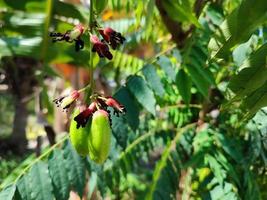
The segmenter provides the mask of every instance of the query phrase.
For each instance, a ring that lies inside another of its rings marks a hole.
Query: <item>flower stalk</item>
[[[90,90],[91,96],[94,92],[94,82],[93,78],[94,79],[93,75],[94,71],[93,66],[93,55],[92,50],[91,52],[90,50],[89,63],[89,72],[90,82],[90,86],[91,92]],[[93,6],[94,8],[93,1],[93,0],[90,0],[90,7],[89,24],[89,33],[91,32],[92,34],[93,30],[94,17],[94,13]],[[90,44],[89,49],[91,50],[92,48],[92,44],[90,41],[89,46]]]

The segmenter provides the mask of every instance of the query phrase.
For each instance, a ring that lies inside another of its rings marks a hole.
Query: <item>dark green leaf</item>
[[[162,68],[166,75],[171,81],[175,82],[176,74],[175,69],[174,71],[173,65],[169,58],[165,56],[161,56],[157,62],[158,65]]]
[[[191,89],[192,83],[191,79],[186,72],[182,69],[178,72],[176,79],[176,84],[178,88],[179,92],[181,95],[183,99],[186,104],[189,104],[191,99]]]
[[[129,136],[130,130],[129,126],[128,126],[125,118],[123,117],[118,117],[112,113],[111,116],[112,126],[112,130],[113,134],[116,139],[117,143],[124,149],[126,148],[127,144],[127,140]]]
[[[161,82],[160,78],[155,69],[155,66],[150,64],[143,67],[142,71],[145,77],[148,84],[158,96],[163,97],[165,92],[163,85]]]
[[[136,76],[130,76],[127,82],[127,87],[130,91],[135,97],[140,104],[152,114],[155,115],[156,109],[155,111],[156,101],[152,91],[151,90],[147,85],[143,78],[139,77],[141,76],[134,75]]]
[[[29,174],[25,174],[22,178],[20,178],[16,184],[17,185],[18,193],[18,198],[24,200],[31,200],[34,198],[31,195],[31,191],[33,186],[30,178]]]
[[[206,72],[202,71],[204,69],[199,69],[202,67],[200,66],[191,65],[187,65],[185,66],[189,73],[191,77],[193,82],[196,86],[200,93],[205,97],[209,96],[208,95],[208,90],[210,86],[210,83],[201,75]]]
[[[45,5],[46,1],[42,0],[22,0],[18,1],[12,0],[3,0],[4,4],[4,5],[16,10],[23,10],[35,12],[44,10],[45,9]],[[35,9],[33,9],[33,3],[34,5],[38,4],[41,6],[34,6]],[[35,8],[40,8],[38,9]]]
[[[79,19],[80,22],[87,22],[89,18],[89,9],[87,9],[84,7],[74,4],[63,2],[64,1],[55,0],[54,3],[54,11],[53,9],[54,14],[58,14],[57,15],[66,17],[70,18],[74,18]]]
[[[53,200],[54,198],[52,191],[53,191],[52,182],[49,175],[48,171],[48,167],[46,163],[40,161],[35,164],[34,164],[29,173],[30,179],[29,177],[30,183],[26,183],[32,185],[31,188],[31,195],[32,199],[37,200]]]
[[[49,157],[48,164],[50,177],[51,177],[53,185],[53,189],[56,199],[66,200],[69,198],[70,188],[70,183],[68,177],[68,170],[66,165],[66,161],[64,159],[62,150],[55,149]]]
[[[242,101],[242,104],[247,110],[248,111],[245,117],[246,119],[250,118],[261,108],[267,106],[267,80],[260,88],[255,91],[250,95]]]
[[[73,148],[69,141],[67,142],[66,143],[64,149],[64,156],[66,161],[66,165],[68,172],[69,180],[71,184],[73,190],[77,192],[78,193],[80,197],[82,197],[84,188],[86,182],[86,178],[85,167],[84,163],[82,159]]]
[[[138,128],[139,124],[139,109],[138,105],[134,99],[132,95],[127,89],[126,87],[123,87],[119,89],[114,96],[121,104],[125,106],[126,112],[125,114],[126,116],[127,121],[132,129],[135,130]]]

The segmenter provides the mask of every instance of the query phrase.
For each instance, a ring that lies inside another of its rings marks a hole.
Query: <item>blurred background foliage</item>
[[[0,173],[0,199],[10,200],[15,199],[96,199],[221,199],[266,199],[267,176],[267,109],[267,81],[266,70],[267,54],[266,37],[267,5],[265,0],[130,0],[94,0],[94,10],[98,21],[105,27],[109,26],[123,34],[127,40],[119,51],[112,51],[114,58],[110,61],[93,56],[94,78],[97,92],[107,95],[112,95],[126,107],[126,114],[122,119],[112,115],[112,148],[108,160],[100,166],[85,158],[80,157],[72,147],[67,138],[70,113],[63,113],[52,104],[53,99],[72,88],[76,89],[84,87],[90,81],[89,66],[89,35],[87,31],[82,37],[86,45],[82,51],[76,52],[73,44],[60,42],[52,43],[49,37],[50,32],[65,32],[80,22],[88,27],[90,1],[28,0],[0,0]]]

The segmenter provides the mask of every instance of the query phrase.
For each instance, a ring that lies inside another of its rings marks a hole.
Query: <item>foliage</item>
[[[42,79],[47,76],[54,78],[58,76],[53,67],[57,63],[68,63],[88,69],[90,56],[95,69],[100,72],[113,88],[113,95],[125,108],[127,112],[124,116],[118,117],[111,111],[112,131],[111,151],[107,161],[102,165],[98,165],[86,157],[79,156],[70,143],[68,137],[65,137],[34,160],[30,159],[30,164],[25,167],[25,163],[18,167],[20,173],[11,174],[1,185],[0,199],[63,199],[68,199],[71,190],[75,192],[81,197],[86,195],[89,200],[96,192],[103,197],[117,199],[267,199],[267,194],[265,190],[267,181],[266,171],[267,163],[266,120],[267,114],[266,85],[266,67],[267,63],[266,30],[267,5],[264,0],[220,1],[165,1],[160,9],[160,1],[156,0],[133,1],[109,0],[94,1],[94,8],[99,19],[105,26],[110,26],[126,35],[127,41],[120,51],[112,51],[114,58],[110,61],[96,57],[87,46],[79,53],[75,52],[73,46],[66,43],[50,43],[48,36],[49,29],[63,32],[72,28],[76,21],[89,24],[89,7],[72,4],[57,0],[28,1],[24,0],[17,2],[6,0],[0,0],[2,14],[0,20],[4,22],[0,40],[0,58],[15,56],[30,57],[42,62],[43,68],[38,71]],[[181,31],[185,34],[183,45],[173,44],[174,33],[168,27],[168,23],[177,24],[177,32]],[[41,83],[48,111],[53,113],[50,103],[52,99],[45,85]],[[89,44],[89,36],[86,32],[81,38]],[[141,51],[153,53],[141,55]],[[165,9],[166,14],[162,15],[161,9]],[[115,19],[108,19],[109,14]]]

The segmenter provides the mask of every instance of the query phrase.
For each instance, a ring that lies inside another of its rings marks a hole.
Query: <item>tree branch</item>
[[[185,44],[186,39],[190,36],[195,27],[194,25],[191,25],[189,29],[187,30],[183,30],[181,22],[178,22],[169,17],[167,10],[165,10],[165,9],[162,2],[164,1],[162,0],[155,0],[156,5],[159,11],[163,21],[166,27],[171,34],[172,36],[173,41],[175,42],[178,48],[183,48]],[[194,10],[196,17],[199,17],[201,13],[202,10],[207,2],[206,0],[196,0],[195,4],[194,5]]]

